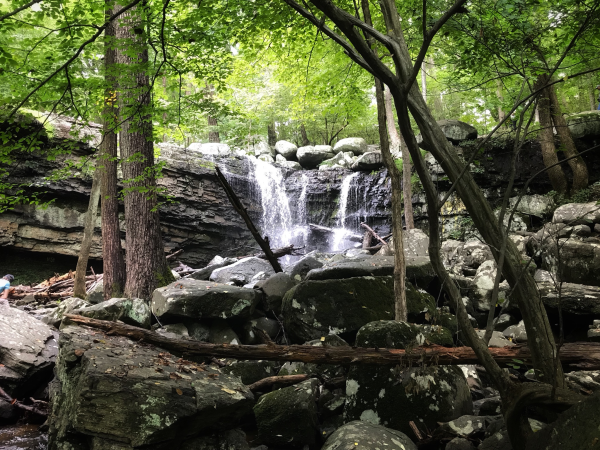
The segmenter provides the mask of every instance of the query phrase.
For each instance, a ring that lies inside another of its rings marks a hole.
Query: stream
[[[43,450],[47,448],[47,434],[39,431],[39,425],[26,424],[22,425],[17,424],[15,425],[0,427],[0,449],[5,450],[17,450],[21,449],[34,450]]]

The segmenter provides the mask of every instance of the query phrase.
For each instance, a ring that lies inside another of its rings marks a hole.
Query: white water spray
[[[352,233],[352,230],[344,228],[347,220],[348,201],[350,196],[352,186],[352,182],[359,174],[359,172],[354,172],[343,179],[340,192],[339,203],[339,207],[337,215],[337,226],[334,232],[332,247],[332,250],[337,251],[341,250],[346,236]]]

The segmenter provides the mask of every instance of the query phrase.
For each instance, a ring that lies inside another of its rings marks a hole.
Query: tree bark
[[[97,215],[98,203],[100,198],[101,178],[101,174],[97,169],[94,173],[88,208],[85,218],[84,231],[82,240],[77,264],[73,296],[86,299],[86,271],[96,223],[97,221]]]
[[[116,96],[117,84],[115,73],[116,52],[113,41],[115,37],[116,29],[115,22],[110,22],[105,31],[105,58],[104,63],[106,88],[105,89],[105,102],[103,114],[103,138],[101,146],[101,157],[96,165],[101,174],[101,202],[103,273],[104,299],[117,298],[122,296],[125,283],[125,265],[121,243],[119,219],[118,180],[117,173],[118,155],[117,128],[118,112]],[[106,14],[110,17],[113,13],[111,0],[106,0]]]
[[[268,125],[267,129],[268,133],[268,145],[273,148],[276,144],[277,140],[277,135],[274,122],[272,122]]]
[[[426,63],[424,59],[421,65],[421,72],[420,70],[421,76],[421,90],[424,101],[427,102],[427,88],[426,67]]]
[[[500,101],[502,102],[504,98],[503,95],[503,88],[502,81],[498,79],[496,82],[497,91],[497,95]],[[501,104],[499,107],[498,105],[498,122],[502,122],[505,119],[506,115],[502,108]]]
[[[546,167],[559,163],[554,143],[553,126],[550,109],[551,104],[548,89],[544,89],[540,94],[538,98],[538,108],[540,127],[540,142],[543,160]],[[548,170],[547,173],[553,188],[557,193],[565,194],[568,190],[568,185],[566,177],[561,166],[555,166]],[[539,75],[533,89],[538,90],[547,83],[547,75]]]
[[[156,175],[154,171],[154,156],[150,89],[149,78],[147,74],[148,52],[142,9],[135,7],[123,14],[118,22],[116,35],[121,46],[117,50],[117,60],[122,74],[120,78],[120,98],[121,146],[125,192],[126,247],[126,281],[124,293],[127,297],[147,299],[157,287],[163,286],[175,280],[166,261],[157,207],[157,196]]]
[[[209,143],[220,143],[220,137],[218,129],[218,123],[217,118],[213,117],[209,115],[207,118],[207,122],[209,129],[208,135],[208,139]],[[207,84],[206,88],[207,96],[212,99],[214,92],[214,85]]]
[[[163,349],[180,354],[249,360],[294,361],[321,364],[346,365],[381,365],[412,364],[457,365],[478,363],[476,353],[469,347],[459,347],[449,348],[435,345],[424,347],[417,347],[410,350],[374,348],[295,345],[243,345],[213,344],[190,340],[168,338],[155,332],[118,322],[99,320],[71,314],[64,314],[68,322],[103,330],[109,335],[118,335],[127,337],[135,341],[143,341],[157,346]],[[565,344],[561,349],[561,360],[570,367],[582,370],[595,370],[600,368],[600,343],[581,342]],[[531,362],[530,348],[525,346],[516,346],[503,348],[489,348],[490,355],[501,365],[514,364],[514,359],[522,359],[526,365]]]
[[[402,200],[401,196],[402,188],[401,174],[395,163],[392,153],[391,143],[385,138],[386,145],[381,145],[382,157],[385,166],[391,178],[392,190],[392,231],[395,248],[394,257],[394,283],[395,305],[395,320],[400,321],[407,321],[406,288],[406,271],[405,258],[403,246],[402,227]],[[376,96],[378,105],[384,105],[384,108],[378,107],[378,121],[381,130],[383,121],[388,125],[388,132],[390,131],[389,122],[386,118],[387,115],[385,109],[385,87],[382,82],[376,78]],[[365,20],[368,25],[372,26],[372,20],[368,0],[363,0],[362,5],[363,13]],[[377,49],[373,46],[372,50],[377,55]],[[395,130],[395,124],[392,128]]]
[[[588,170],[583,158],[579,155],[565,119],[563,116],[557,97],[555,85],[551,85],[547,89],[549,95],[550,105],[550,110],[553,122],[561,141],[564,154],[566,158],[576,157],[567,161],[573,173],[573,177],[572,192],[576,192],[582,189],[588,188]]]
[[[310,141],[308,140],[307,133],[305,127],[306,126],[302,123],[300,126],[301,140],[301,145],[304,146],[308,146],[310,145]]]

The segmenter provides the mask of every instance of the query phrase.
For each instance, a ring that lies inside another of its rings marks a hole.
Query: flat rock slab
[[[36,319],[25,312],[8,306],[0,306],[0,385],[13,397],[22,396],[27,392],[34,390],[38,387],[37,383],[49,381],[48,377],[52,377],[52,371],[58,350],[57,340],[58,332],[48,325]]]
[[[252,289],[243,288],[214,282],[186,279],[182,279],[165,287],[156,289],[153,294],[152,301],[152,310],[157,317],[163,316],[198,319],[203,318],[219,318],[223,319],[236,318],[249,318],[260,299],[259,295]]]
[[[250,412],[254,402],[253,394],[243,385],[238,377],[222,373],[219,369],[183,360],[153,346],[141,345],[121,336],[107,336],[97,331],[72,325],[62,328],[59,343],[60,348],[55,378],[51,390],[50,439],[49,448],[67,448],[70,443],[92,438],[100,438],[121,444],[122,448],[164,448],[170,443],[176,449],[181,441],[196,436],[209,429],[231,428],[239,418]]]

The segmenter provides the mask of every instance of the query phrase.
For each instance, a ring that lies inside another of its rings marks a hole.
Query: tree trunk
[[[208,135],[208,139],[209,143],[220,143],[220,137],[218,129],[218,123],[217,118],[211,116],[207,116],[207,122],[209,129]],[[214,92],[214,85],[207,84],[206,88],[207,96],[212,99]]]
[[[97,210],[100,197],[101,179],[101,174],[97,169],[94,173],[88,208],[85,219],[84,231],[77,264],[73,296],[85,299],[86,295],[86,287],[85,282],[86,270],[95,227],[97,220]]]
[[[423,97],[424,101],[427,102],[427,76],[426,72],[427,64],[424,59],[421,65],[421,90]]]
[[[554,143],[553,126],[550,109],[550,101],[548,89],[544,89],[540,94],[538,98],[538,108],[540,127],[540,143],[544,164],[547,168],[559,162]],[[568,190],[568,184],[563,170],[561,166],[555,166],[547,171],[548,176],[555,191],[564,195]],[[546,75],[539,75],[533,88],[537,90],[546,84],[547,80]]]
[[[503,88],[502,81],[500,80],[496,80],[497,91],[497,95],[500,101],[501,103],[504,99],[503,94]],[[506,115],[504,111],[503,110],[501,105],[499,105],[498,108],[498,122],[502,122],[505,119]]]
[[[116,61],[116,51],[113,47],[111,40],[115,39],[116,27],[115,22],[110,22],[105,31],[105,81],[106,85],[105,94],[105,105],[103,113],[103,136],[101,154],[97,165],[102,177],[101,186],[101,198],[103,273],[104,299],[117,298],[122,296],[125,283],[125,265],[120,234],[117,166],[118,154],[117,130],[118,111],[116,98],[117,84],[114,65]],[[113,13],[111,0],[106,0],[106,13],[109,17]]]
[[[547,90],[549,95],[550,105],[550,110],[553,122],[561,141],[564,154],[566,158],[576,157],[567,161],[573,173],[573,179],[572,192],[576,192],[582,189],[588,188],[588,170],[583,158],[579,155],[565,119],[562,114],[560,106],[557,97],[555,85],[551,85]]]
[[[154,153],[153,144],[150,85],[147,73],[148,53],[142,9],[135,7],[123,14],[118,23],[116,35],[122,47],[117,50],[117,61],[121,67],[120,92],[121,151],[123,159],[123,168],[125,196],[126,244],[126,274],[125,295],[130,298],[149,299],[154,289],[172,282],[174,278],[167,264],[162,240],[157,202],[156,175],[154,171]]]
[[[395,319],[398,321],[407,321],[406,288],[405,282],[406,272],[405,259],[403,247],[402,228],[402,218],[401,195],[402,189],[401,174],[395,163],[390,144],[386,134],[384,138],[382,131],[388,128],[385,124],[389,126],[390,121],[386,119],[387,115],[386,112],[385,87],[380,80],[375,79],[378,118],[380,138],[382,139],[381,151],[384,163],[391,178],[392,190],[392,231],[395,248],[394,257],[394,283],[395,305]],[[372,25],[370,10],[368,0],[362,0],[362,8],[366,23]],[[395,124],[392,128],[395,130]],[[376,52],[376,48],[372,51]]]
[[[268,125],[267,129],[268,133],[268,145],[273,148],[276,144],[277,140],[277,135],[274,122],[272,122]]]
[[[392,98],[388,87],[384,85],[384,100],[386,119],[387,123],[387,127],[390,139],[389,141],[390,143],[389,147],[393,157],[397,158],[401,148],[401,137],[396,126],[396,122],[394,116],[392,102]]]
[[[305,127],[306,126],[302,123],[300,126],[301,140],[301,146],[308,146],[310,145],[310,141],[308,140],[307,133]]]

